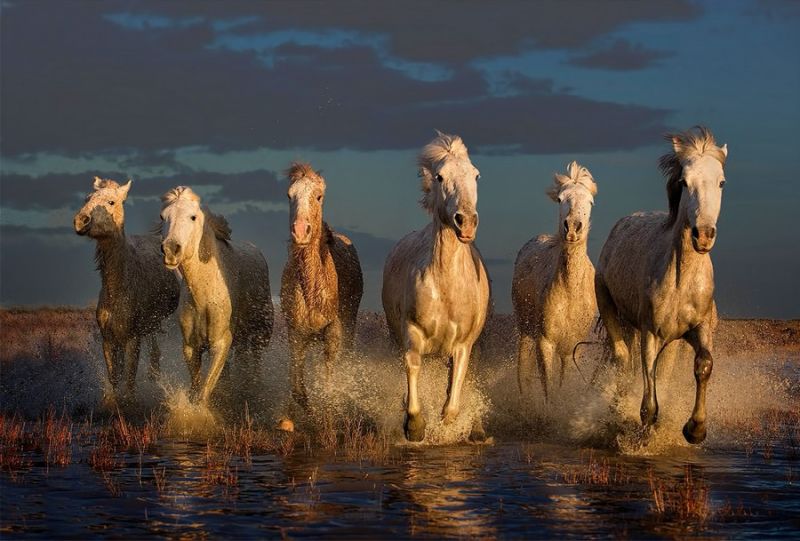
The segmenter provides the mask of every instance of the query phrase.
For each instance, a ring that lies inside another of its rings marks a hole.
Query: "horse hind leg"
[[[129,399],[133,399],[135,395],[135,390],[136,378],[140,356],[141,338],[137,337],[128,341],[125,346],[125,354],[126,394]]]
[[[707,435],[706,424],[706,389],[713,367],[713,358],[711,352],[711,331],[706,323],[687,333],[686,338],[695,350],[694,371],[696,383],[696,396],[693,411],[690,418],[683,428],[683,434],[688,443],[698,444],[704,441]]]
[[[625,335],[619,317],[617,308],[606,285],[598,272],[595,277],[595,290],[597,303],[600,316],[606,330],[608,342],[613,354],[614,361],[619,369],[632,373],[634,368],[631,362],[630,352],[625,339]]]

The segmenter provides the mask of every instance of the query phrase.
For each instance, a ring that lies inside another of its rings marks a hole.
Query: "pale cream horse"
[[[720,213],[727,146],[718,147],[711,132],[704,127],[668,136],[673,150],[661,158],[659,165],[667,178],[669,213],[638,213],[622,219],[614,226],[601,252],[596,278],[597,302],[618,366],[629,366],[629,348],[624,339],[624,326],[629,325],[640,333],[644,388],[640,414],[644,426],[653,425],[657,419],[656,371],[659,354],[670,342],[684,338],[695,350],[694,372],[696,383],[696,396],[693,412],[682,431],[689,443],[700,443],[706,438],[706,386],[712,370],[712,330],[714,315],[714,276],[710,252],[716,240],[716,223]]]
[[[88,236],[96,241],[95,259],[101,276],[101,288],[96,309],[96,317],[103,341],[103,352],[112,389],[117,395],[124,368],[127,396],[133,399],[142,338],[148,338],[150,352],[150,375],[153,379],[159,375],[160,353],[156,339],[163,320],[177,309],[179,294],[178,280],[162,266],[159,248],[160,240],[157,235],[127,236],[124,227],[124,206],[132,181],[121,186],[113,180],[94,177],[94,191],[87,195],[85,204],[74,218],[74,228],[77,234]]]
[[[259,250],[252,244],[233,244],[230,237],[231,231],[226,220],[201,206],[201,198],[188,187],[180,186],[169,191],[162,197],[163,261],[168,269],[179,271],[183,279],[179,313],[183,339],[183,351],[191,379],[191,397],[207,404],[226,362],[230,348],[234,350],[236,359],[245,361],[247,367],[255,370],[270,340],[273,323],[273,307],[270,292],[267,262]],[[202,352],[209,350],[211,363],[202,388],[200,375]]]
[[[390,332],[402,350],[407,372],[408,388],[405,433],[409,441],[421,441],[424,437],[426,424],[417,390],[417,382],[423,356],[427,354],[447,355],[452,361],[448,398],[443,410],[443,423],[451,423],[459,414],[461,393],[472,348],[483,328],[489,307],[490,284],[482,258],[473,243],[478,228],[477,197],[478,171],[470,161],[467,150],[460,137],[438,133],[437,137],[420,152],[419,163],[423,195],[420,203],[432,216],[432,222],[422,230],[414,232],[401,239],[389,254],[384,267],[382,300]],[[475,432],[473,437],[482,437],[481,433]]]
[[[358,309],[363,292],[363,277],[357,252],[349,238],[333,231],[323,219],[323,205],[326,187],[325,179],[308,164],[294,162],[286,174],[289,181],[288,194],[290,205],[289,227],[291,236],[288,258],[281,280],[281,308],[287,323],[291,359],[290,378],[293,397],[304,408],[308,409],[308,399],[304,382],[304,367],[308,348],[314,340],[321,338],[324,344],[326,374],[329,380],[341,350],[352,351]]]
[[[558,233],[554,235],[542,235],[528,241],[519,252],[515,264],[512,285],[512,298],[519,334],[518,380],[521,393],[531,392],[533,373],[534,348],[544,395],[546,401],[552,388],[552,372],[554,363],[560,359],[560,374],[559,383],[563,381],[566,362],[579,342],[587,338],[597,311],[595,296],[595,270],[587,254],[587,243],[590,226],[590,214],[598,188],[589,170],[573,161],[568,165],[567,175],[555,174],[554,185],[547,190],[548,196],[559,205]]]

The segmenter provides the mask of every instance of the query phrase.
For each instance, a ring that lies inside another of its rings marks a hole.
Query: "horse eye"
[[[191,220],[194,221],[196,221],[196,217],[197,219],[196,215],[192,215],[194,216],[191,216]]]
[[[443,176],[441,174],[437,174],[436,178],[439,183],[443,182]]]
[[[720,181],[719,186],[722,189],[726,182],[724,179]]]
[[[321,201],[322,199],[322,195],[318,195],[317,197],[317,201]]]
[[[685,187],[689,186],[688,185],[686,180],[682,178],[680,181],[680,184]]]
[[[114,201],[109,201],[109,203],[108,201],[109,205],[113,206],[115,203]]]
[[[477,174],[475,178],[476,182],[481,178],[481,175],[479,174]]]

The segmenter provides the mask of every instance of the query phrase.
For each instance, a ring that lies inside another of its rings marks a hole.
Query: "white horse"
[[[594,287],[595,270],[587,254],[587,243],[590,226],[590,217],[597,186],[590,172],[573,160],[568,166],[567,175],[555,174],[554,184],[547,192],[550,198],[559,205],[558,234],[540,236],[527,242],[519,252],[515,264],[512,285],[512,297],[519,333],[519,353],[518,380],[521,392],[529,392],[532,385],[533,352],[535,348],[544,395],[547,401],[551,384],[553,363],[560,358],[560,382],[563,381],[566,361],[572,354],[575,346],[589,334],[597,309]]]
[[[422,230],[411,233],[399,241],[388,256],[384,267],[382,297],[384,309],[391,334],[402,350],[407,372],[408,390],[405,432],[409,441],[421,441],[424,437],[426,424],[417,391],[417,383],[423,354],[437,354],[449,356],[452,362],[448,398],[443,411],[443,423],[451,423],[459,414],[461,392],[472,348],[483,328],[488,312],[490,293],[489,279],[480,254],[473,243],[478,228],[477,197],[477,180],[480,174],[470,161],[467,150],[460,137],[438,133],[437,137],[421,151],[419,159],[423,196],[420,203],[432,216],[432,222]],[[474,431],[473,437],[482,438],[482,429]]]
[[[179,186],[166,193],[162,198],[163,241],[162,246],[164,264],[170,270],[178,270],[183,278],[179,313],[183,339],[183,350],[191,378],[191,396],[207,404],[225,364],[230,348],[233,347],[237,357],[248,360],[250,368],[255,368],[270,340],[273,323],[273,307],[270,292],[267,262],[259,250],[253,244],[235,245],[230,241],[231,230],[226,220],[200,205],[200,197],[187,187]],[[206,348],[210,351],[211,365],[202,389],[200,380],[201,356]]]
[[[596,278],[597,302],[618,367],[628,367],[630,358],[629,347],[625,340],[624,326],[631,326],[640,333],[644,388],[640,414],[644,426],[653,425],[657,419],[656,371],[659,354],[670,342],[684,338],[695,350],[694,372],[696,381],[696,399],[691,417],[683,428],[683,434],[689,443],[701,443],[706,437],[705,387],[712,371],[712,334],[714,319],[714,279],[712,262],[709,254],[716,240],[716,223],[720,212],[727,146],[718,147],[711,132],[703,126],[693,130],[668,136],[674,149],[660,159],[660,166],[667,178],[669,213],[638,213],[622,219],[614,226],[601,252]]]

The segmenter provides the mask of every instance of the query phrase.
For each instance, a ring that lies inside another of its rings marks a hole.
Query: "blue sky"
[[[575,158],[591,170],[599,185],[589,246],[594,258],[615,220],[637,210],[666,209],[664,182],[656,167],[658,157],[669,149],[660,136],[703,123],[730,149],[718,242],[713,252],[720,312],[731,317],[800,317],[798,195],[792,184],[800,163],[800,3],[786,1],[668,2],[417,2],[382,4],[363,2],[15,2],[2,2],[0,105],[0,304],[89,304],[96,298],[100,283],[93,268],[93,243],[72,233],[71,220],[96,175],[135,179],[126,213],[128,234],[142,233],[158,215],[158,195],[173,184],[192,184],[212,208],[227,215],[237,239],[255,241],[267,256],[275,292],[285,258],[288,222],[283,171],[291,160],[303,159],[322,170],[329,184],[325,213],[329,223],[351,235],[360,252],[367,282],[363,308],[378,310],[382,259],[395,241],[429,219],[419,207],[415,155],[437,129],[462,135],[481,174],[478,245],[488,260],[498,311],[510,312],[510,277],[516,252],[529,237],[554,230],[558,211],[543,193],[554,174]]]

